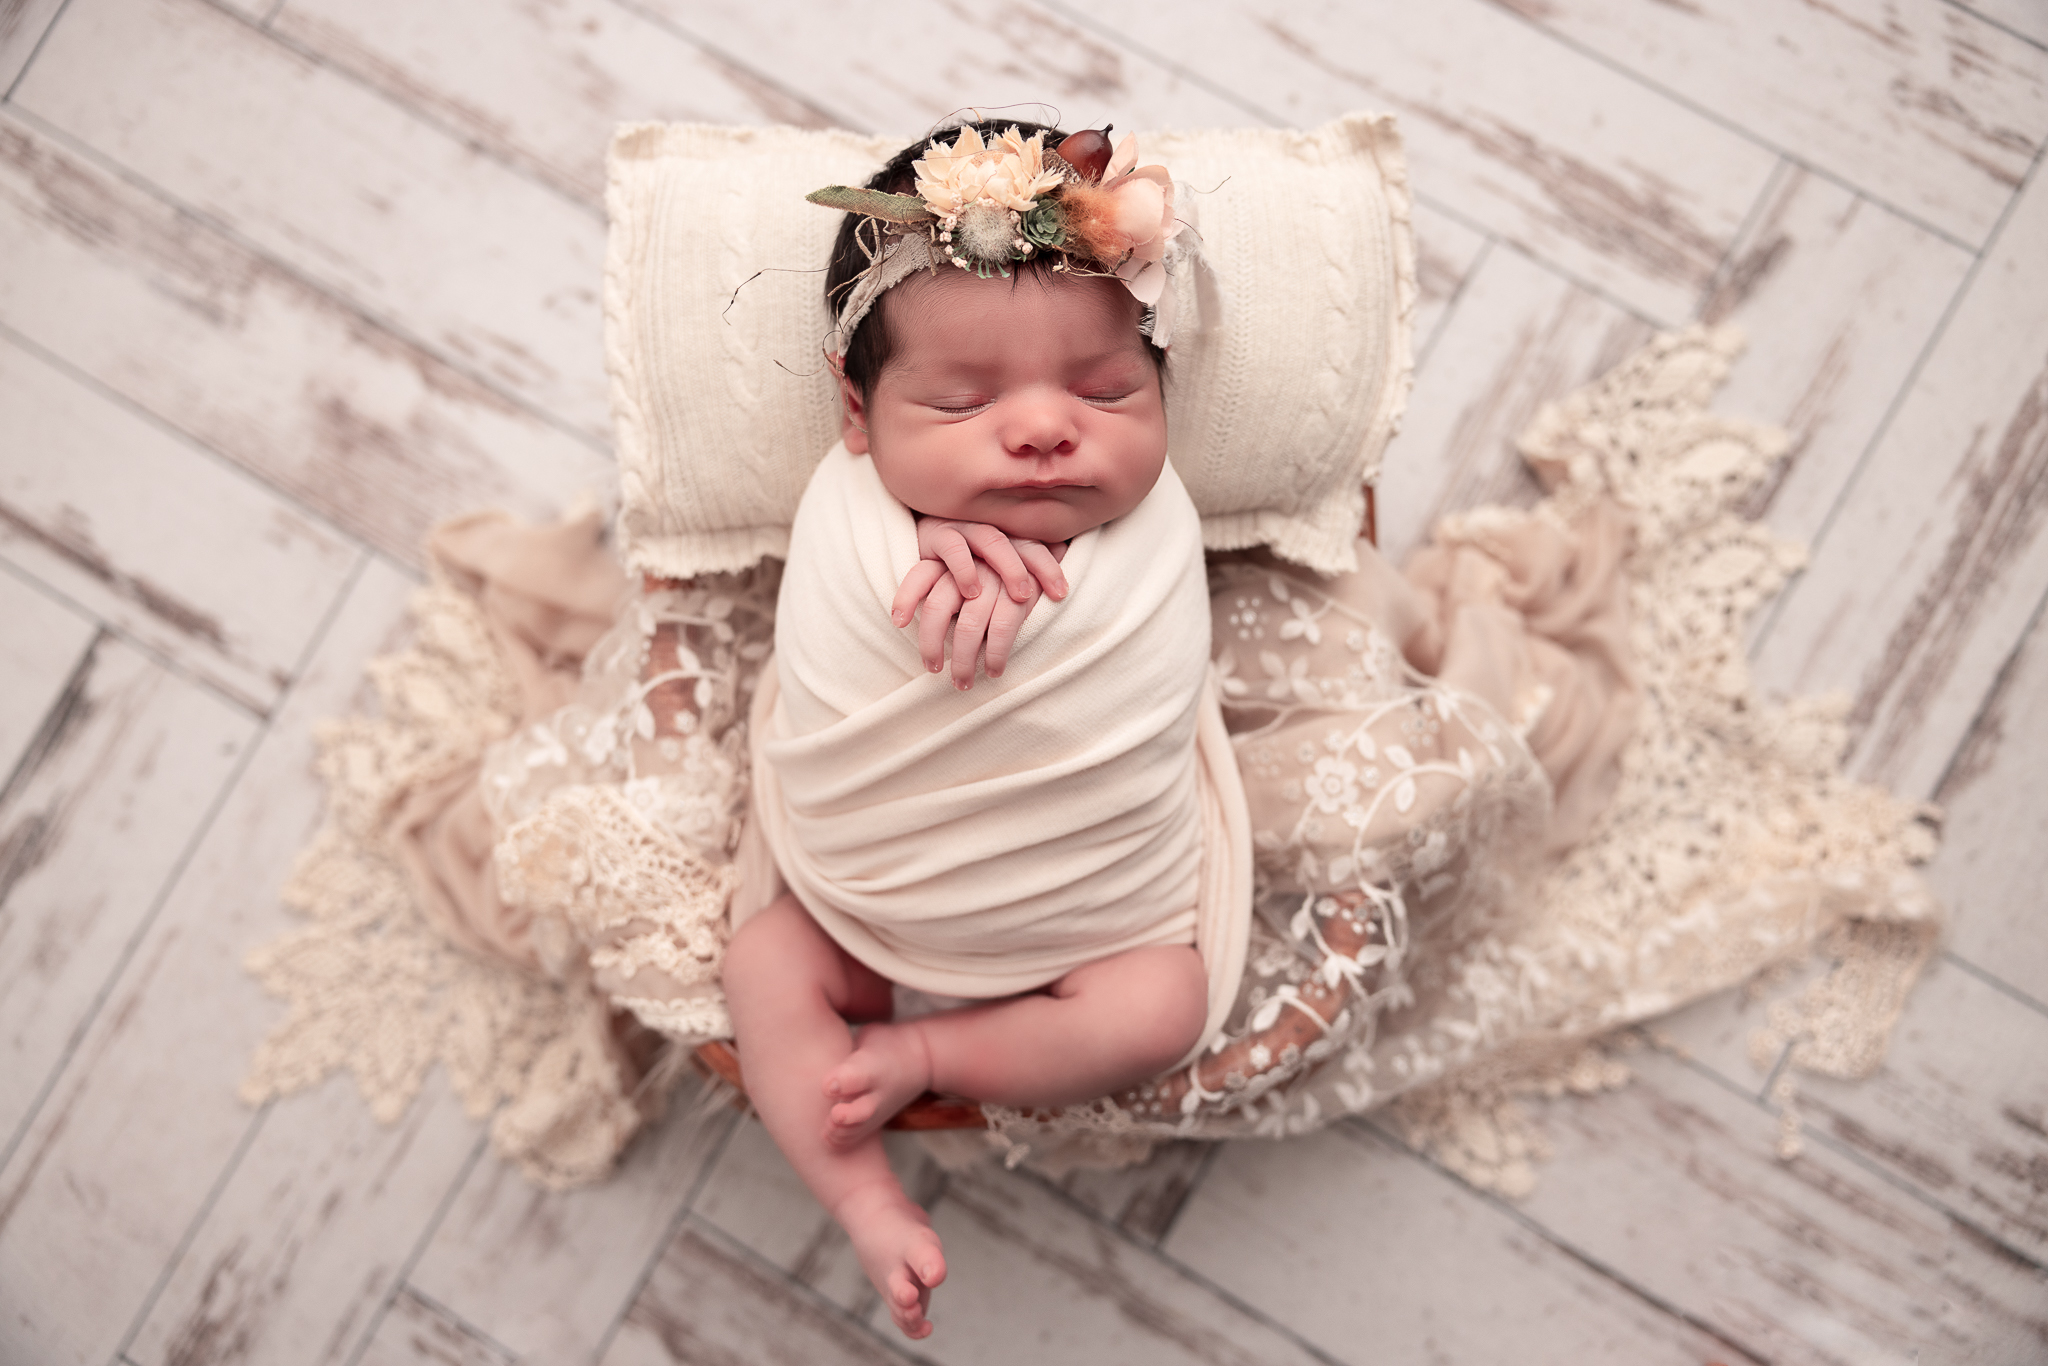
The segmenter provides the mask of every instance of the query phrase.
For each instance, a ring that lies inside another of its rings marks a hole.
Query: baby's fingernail
[[[987,671],[989,678],[998,678],[1002,676],[1003,672],[1003,667],[988,667]]]

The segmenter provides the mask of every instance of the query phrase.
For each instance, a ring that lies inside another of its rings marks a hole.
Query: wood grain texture
[[[1192,1195],[1216,1149],[1211,1143],[1176,1142],[1160,1145],[1145,1162],[1126,1168],[1099,1169],[1077,1168],[1051,1183],[1079,1205],[1144,1245],[1155,1245],[1166,1235],[1187,1199]]]
[[[9,454],[0,460],[0,556],[258,714],[269,711],[287,685],[312,634],[358,559],[360,549],[251,479],[133,413],[5,338],[0,338],[0,412],[9,428]]]
[[[1982,244],[2048,133],[2048,53],[1940,0],[1837,0],[1824,4],[1752,5],[1739,0],[1689,0],[1684,5],[1607,0],[1495,0],[1543,27],[1622,66],[1775,147],[1793,149],[1806,162],[1974,246]]]
[[[443,1077],[436,1075],[396,1124],[385,1126],[373,1119],[350,1077],[332,1076],[310,1093],[267,1109],[218,1200],[205,1210],[126,1351],[139,1366],[187,1366],[226,1361],[291,1361],[310,1366],[344,1366],[374,1329],[411,1255],[430,1230],[444,1197],[484,1140]]]
[[[603,442],[609,422],[599,303],[605,232],[597,216],[403,111],[357,83],[287,51],[259,31],[197,0],[73,0],[63,22],[13,95],[13,101],[289,267],[415,339],[458,368]]]
[[[1750,1359],[1596,1271],[1465,1187],[1368,1131],[1340,1126],[1282,1143],[1251,1141],[1227,1145],[1162,1248],[1238,1300],[1287,1325],[1337,1361],[1360,1363],[1388,1361],[1513,1362],[1518,1366],[1575,1366],[1586,1361],[1693,1366],[1712,1360],[1732,1366]]]
[[[1878,1073],[1861,1084],[1800,1076],[1796,1104],[1810,1132],[1827,1136],[1851,1153],[1922,1193],[2041,1267],[2048,1268],[2048,1072],[2040,1064],[2048,1054],[2048,1017],[1951,964],[1936,963],[1915,988]]]
[[[637,1139],[615,1176],[594,1187],[559,1193],[539,1191],[515,1169],[488,1155],[471,1172],[409,1278],[409,1285],[528,1361],[589,1360],[632,1298],[647,1267],[669,1236],[685,1201],[737,1118],[723,1107],[703,1112],[687,1086],[667,1119]]]
[[[1964,3],[1957,5],[2048,49],[2048,6],[2044,6],[2037,0],[1968,0]]]
[[[0,6],[0,94],[4,94],[14,83],[29,62],[51,23],[63,6],[64,0],[9,0]]]
[[[1739,135],[1668,101],[1643,98],[1641,87],[1597,60],[1556,44],[1528,43],[1523,21],[1479,0],[1443,0],[1435,5],[1283,3],[1278,0],[1198,0],[1165,25],[1142,0],[1101,0],[1087,9],[1095,21],[1242,96],[1248,109],[1288,124],[1309,127],[1356,107],[1400,114],[1417,192],[1663,323],[1685,318],[1771,171],[1775,156]],[[1476,55],[1510,53],[1513,59],[1487,62],[1484,79],[1471,79]]]
[[[0,632],[0,774],[10,775],[66,688],[98,629],[95,622],[55,599],[47,590],[12,573],[0,573],[0,618],[9,628]]]
[[[615,123],[653,121],[826,126],[832,119],[802,97],[611,0],[535,0],[509,5],[490,0],[449,0],[426,6],[394,0],[295,0],[280,11],[270,30],[568,195],[596,206],[603,200],[605,150]]]
[[[1928,359],[1816,545],[1812,566],[1790,590],[1754,657],[1764,687],[1806,693],[1842,687],[1854,696],[1854,772],[1916,797],[1929,795],[1972,722],[1998,669],[2024,634],[2048,585],[2048,337],[2048,179],[2037,174],[1987,254]]]
[[[1771,1113],[1668,1059],[1643,1058],[1636,1085],[1588,1101],[1547,1105],[1541,1113],[1557,1153],[1523,1211],[1547,1233],[1765,1360],[1780,1363],[1908,1362],[1949,1363],[2037,1361],[2048,1342],[2048,1286],[2040,1272],[1883,1177],[1813,1141],[1789,1163],[1775,1157],[1779,1121]]]
[[[1701,310],[1704,321],[1742,326],[1750,342],[1713,405],[1721,413],[1787,428],[1793,447],[1774,478],[1746,510],[1788,538],[1807,542],[1818,535],[1972,264],[1970,254],[1809,172],[1789,166],[1760,205]]]
[[[1648,325],[1515,251],[1495,248],[1468,281],[1415,388],[1402,429],[1389,448],[1377,490],[1381,552],[1395,565],[1426,540],[1429,527],[1444,514],[1488,502],[1528,504],[1539,492],[1513,445],[1540,406],[1601,375],[1652,335]]]
[[[506,505],[532,518],[550,517],[579,489],[609,489],[608,460],[298,278],[0,110],[0,252],[11,268],[0,272],[0,321],[164,422],[242,466],[298,504],[404,562],[417,562],[419,542],[434,521],[481,506]]]
[[[1930,882],[1955,918],[1947,940],[1950,952],[2048,1007],[2048,905],[2041,892],[2048,883],[2048,775],[2040,760],[2048,751],[2048,640],[2038,613],[2031,631],[2006,666],[1934,796],[1946,811],[1941,850],[1926,871]]]
[[[842,127],[912,137],[969,105],[1078,129],[1115,121],[1121,129],[1237,127],[1245,122],[1242,108],[1047,4],[1022,0],[996,7],[971,7],[954,0],[870,0],[824,8],[801,0],[760,0],[741,6],[701,0],[638,0],[637,7],[813,101]]]
[[[1132,1361],[1242,1366],[1313,1363],[1316,1357],[1291,1334],[1223,1300],[1157,1253],[1078,1212],[1036,1182],[1022,1179],[991,1163],[955,1175],[933,1213],[934,1226],[944,1241],[949,1278],[933,1299],[934,1335],[918,1346],[920,1355],[942,1363],[1030,1364],[1069,1360]],[[889,1321],[878,1305],[871,1322],[885,1328]]]
[[[518,1356],[439,1306],[404,1288],[396,1294],[378,1329],[354,1366],[516,1366]]]
[[[1411,213],[1417,260],[1418,297],[1413,339],[1418,367],[1423,366],[1460,292],[1491,244],[1489,238],[1427,205],[1417,204]]]
[[[43,1088],[88,1020],[136,933],[145,923],[257,730],[253,719],[114,638],[102,635],[70,675],[0,795],[0,1134],[11,1149]]]
[[[323,794],[310,769],[312,721],[365,699],[364,664],[391,645],[413,584],[394,570],[373,564],[358,582],[324,638],[306,675],[277,717],[0,1174],[0,1321],[7,1324],[10,1350],[39,1363],[104,1363],[121,1341],[255,1120],[235,1092],[250,1053],[280,1011],[240,969],[247,949],[278,936],[292,924],[276,894],[296,850],[318,826]],[[237,1232],[266,1245],[278,1235],[260,1224]]]
[[[656,1264],[643,1291],[600,1360],[600,1366],[900,1366],[910,1360],[864,1326],[815,1298],[720,1234],[693,1222],[686,1224]]]

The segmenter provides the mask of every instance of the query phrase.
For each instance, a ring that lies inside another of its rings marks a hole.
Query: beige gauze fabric
[[[1198,515],[1169,463],[1149,496],[1128,515],[1075,538],[1062,565],[1072,590],[1064,601],[1041,600],[1022,626],[1009,670],[963,691],[922,665],[913,632],[889,620],[895,588],[919,558],[913,514],[885,490],[870,461],[836,446],[819,466],[798,510],[776,613],[776,654],[755,698],[754,816],[792,892],[845,950],[890,980],[935,995],[985,999],[1038,988],[1086,963],[1144,945],[1196,943],[1210,974],[1209,1034],[1221,1025],[1235,998],[1251,906],[1250,844],[1238,774],[1209,682],[1208,608]]]

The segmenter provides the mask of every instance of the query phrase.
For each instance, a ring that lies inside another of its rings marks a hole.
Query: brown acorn
[[[1066,162],[1089,185],[1099,182],[1111,158],[1113,150],[1109,135],[1114,125],[1106,124],[1102,130],[1081,130],[1067,136],[1051,154]]]

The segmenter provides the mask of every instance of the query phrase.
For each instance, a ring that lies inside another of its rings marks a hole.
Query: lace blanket
[[[1073,540],[1063,565],[1072,591],[1063,602],[1041,601],[1022,625],[1010,669],[965,691],[924,668],[912,633],[890,622],[890,599],[918,557],[914,516],[885,489],[871,462],[836,446],[818,466],[797,512],[776,611],[776,651],[754,705],[753,817],[794,894],[844,949],[890,980],[924,993],[982,999],[1035,989],[1088,962],[1146,944],[1199,943],[1210,971],[1211,1026],[1219,1028],[1234,999],[1251,900],[1250,846],[1238,776],[1208,684],[1208,607],[1197,513],[1169,464],[1151,493],[1127,515]],[[1197,762],[1197,730],[1206,703],[1211,764]]]
[[[1471,1177],[1511,1192],[1527,1186],[1536,1139],[1516,1117],[1516,1093],[1613,1085],[1622,1071],[1589,1043],[1823,949],[1838,966],[1800,996],[1774,1005],[1762,1048],[1794,1041],[1794,1064],[1846,1075],[1869,1070],[1939,927],[1940,911],[1910,867],[1933,851],[1922,812],[1841,775],[1842,702],[1764,703],[1750,688],[1742,626],[1801,560],[1737,512],[1785,449],[1782,434],[1705,411],[1738,343],[1732,332],[1697,329],[1660,339],[1598,383],[1542,411],[1521,445],[1550,493],[1532,510],[1482,509],[1448,521],[1403,577],[1378,561],[1335,581],[1248,556],[1212,567],[1215,662],[1249,801],[1258,874],[1243,977],[1223,1033],[1197,1063],[1130,1093],[1048,1117],[993,1111],[994,1142],[1072,1160],[1133,1160],[1159,1137],[1282,1136],[1388,1102],[1410,1136]],[[650,1043],[727,1035],[717,970],[733,888],[767,875],[746,824],[748,707],[772,636],[777,566],[633,597],[585,658],[574,700],[541,713],[530,702],[535,652],[498,629],[475,572],[439,559],[412,648],[373,667],[384,711],[322,732],[331,817],[286,891],[308,926],[251,956],[250,967],[292,1010],[257,1055],[243,1093],[255,1103],[348,1067],[379,1115],[394,1117],[438,1058],[505,1154],[550,1186],[599,1177],[657,1105],[675,1070]],[[415,823],[427,789],[481,815],[480,843],[445,839],[439,864],[421,864]],[[436,896],[465,850],[490,866],[465,895]]]

